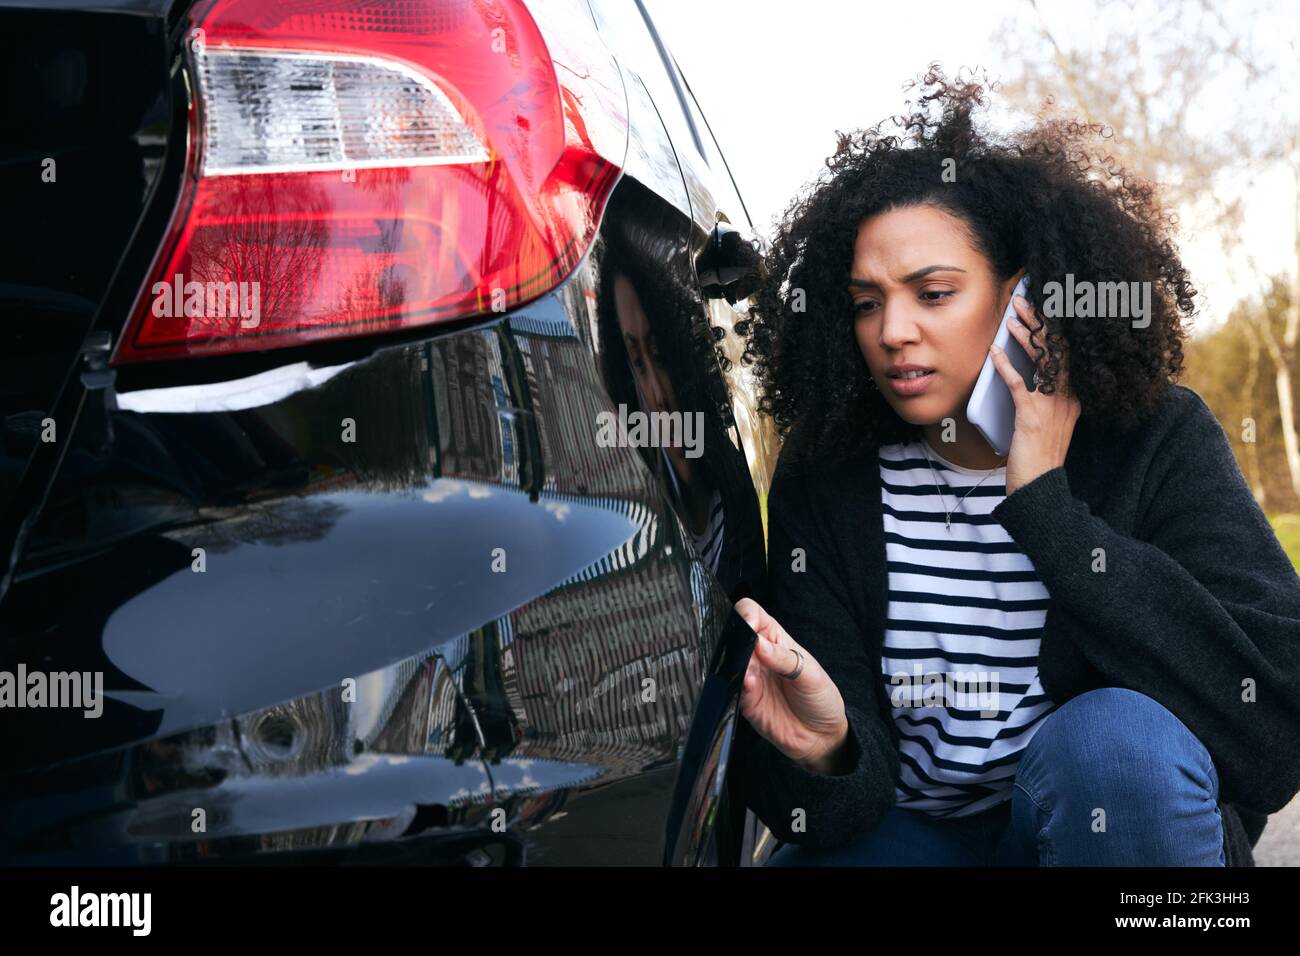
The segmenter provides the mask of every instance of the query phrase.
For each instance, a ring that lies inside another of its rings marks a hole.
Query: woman
[[[844,135],[825,175],[787,211],[773,246],[768,284],[757,294],[748,350],[784,442],[769,502],[769,601],[736,604],[759,638],[744,681],[737,753],[746,801],[781,843],[772,865],[1247,865],[1265,820],[1300,790],[1300,581],[1242,478],[1224,432],[1199,396],[1177,382],[1194,294],[1151,186],[1088,159],[1088,126],[1044,122],[1015,141],[995,141],[973,123],[985,90],[932,69],[901,135]],[[1000,458],[966,418],[966,406],[987,355],[1013,395],[1016,422],[1008,455]],[[1027,273],[1030,295],[1016,299],[1012,333],[1038,364],[1032,389],[991,344],[1012,290]]]

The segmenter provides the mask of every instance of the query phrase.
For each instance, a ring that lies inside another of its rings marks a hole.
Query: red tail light
[[[627,116],[620,77],[581,2],[544,0],[532,15],[521,0],[212,0],[192,13],[191,74],[195,79],[186,183],[169,232],[114,358],[115,364],[281,347],[505,311],[544,294],[562,281],[586,252],[627,148]]]

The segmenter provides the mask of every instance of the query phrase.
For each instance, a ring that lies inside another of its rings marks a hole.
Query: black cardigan
[[[1014,491],[992,512],[1033,563],[1050,596],[1040,647],[1040,677],[1046,693],[1059,705],[1086,690],[1113,685],[1150,695],[1181,719],[1208,749],[1219,777],[1227,865],[1253,865],[1252,849],[1267,819],[1300,791],[1300,580],[1247,486],[1222,428],[1198,394],[1182,385],[1171,386],[1156,413],[1137,430],[1120,435],[1080,418],[1064,464]],[[899,770],[897,734],[881,684],[881,649],[888,600],[878,461],[874,452],[843,462],[802,466],[780,459],[769,498],[769,612],[824,666],[844,697],[849,723],[849,772],[838,776],[812,773],[794,763],[740,720],[734,756],[742,798],[780,841],[813,847],[839,846],[875,826],[894,804]],[[804,571],[791,570],[795,548],[805,549]],[[804,810],[804,832],[792,832],[793,811]],[[1093,571],[1098,548],[1104,551],[1105,571]]]

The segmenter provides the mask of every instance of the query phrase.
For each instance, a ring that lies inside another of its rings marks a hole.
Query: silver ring
[[[798,657],[798,664],[791,673],[779,675],[784,678],[792,681],[797,679],[802,672],[805,662],[805,658],[801,651],[796,648],[790,648],[795,652]]]

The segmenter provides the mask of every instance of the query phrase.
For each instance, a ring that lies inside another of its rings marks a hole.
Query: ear
[[[1004,304],[1008,304],[1016,286],[1025,274],[1025,269],[1021,268],[1012,276],[1007,280],[1002,289],[1002,300]]]

